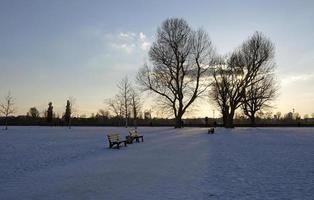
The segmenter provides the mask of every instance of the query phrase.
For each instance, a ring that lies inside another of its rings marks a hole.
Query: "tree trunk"
[[[126,113],[125,120],[125,128],[129,127],[128,126],[128,115]]]
[[[223,123],[224,127],[227,127],[229,122],[228,123],[229,115],[229,106],[224,106],[223,113],[222,111],[223,117]]]
[[[68,123],[68,128],[71,129],[71,116]]]
[[[133,101],[133,125],[135,128],[136,130],[137,128],[137,108],[136,110],[134,99]]]
[[[225,128],[227,123],[227,119],[228,113],[226,111],[223,111],[222,116],[223,114],[223,125]]]
[[[227,113],[226,120],[225,128],[234,128],[233,119],[234,115],[234,111],[231,110],[230,113]]]
[[[175,119],[175,128],[182,128],[182,115],[178,115]]]
[[[8,117],[6,115],[5,120],[5,130],[8,130]]]
[[[254,114],[250,116],[251,125],[253,125],[254,127],[255,123],[255,115]]]

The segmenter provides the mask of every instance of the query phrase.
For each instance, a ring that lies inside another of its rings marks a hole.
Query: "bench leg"
[[[125,140],[124,144],[126,148],[127,146],[127,142]]]
[[[121,148],[119,147],[120,143],[117,143],[117,149]]]

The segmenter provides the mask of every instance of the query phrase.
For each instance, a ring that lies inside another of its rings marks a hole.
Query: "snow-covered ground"
[[[206,135],[206,129],[200,128],[194,128],[174,129],[169,127],[165,128],[139,128],[145,139],[144,143],[137,143],[123,147],[119,150],[109,149],[106,137],[107,132],[120,132],[123,136],[127,135],[127,129],[123,128],[101,127],[75,127],[71,130],[58,127],[12,127],[7,131],[0,130],[0,200],[19,199],[49,199],[53,200],[60,199],[100,199],[104,200],[127,199],[145,200],[152,199],[160,200],[167,199],[262,199],[294,199],[307,200],[314,199],[314,128],[238,128],[231,130],[220,128],[216,129],[216,135]]]

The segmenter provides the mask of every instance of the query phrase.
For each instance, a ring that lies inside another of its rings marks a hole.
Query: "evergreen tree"
[[[52,122],[53,116],[53,109],[52,102],[49,102],[48,107],[49,105],[47,112],[47,122],[50,122],[48,123]]]
[[[69,128],[71,127],[71,104],[69,100],[67,100],[66,110],[64,115],[64,119],[67,124],[68,124]]]

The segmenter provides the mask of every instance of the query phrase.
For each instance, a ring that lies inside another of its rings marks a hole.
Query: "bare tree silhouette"
[[[96,116],[100,116],[102,119],[104,121],[109,118],[109,111],[107,111],[103,109],[99,109],[97,114],[96,115]]]
[[[0,104],[0,113],[5,116],[5,130],[8,130],[8,117],[9,115],[14,113],[15,112],[14,103],[13,97],[12,97],[10,92],[8,92],[7,96],[4,97],[4,102]]]
[[[133,88],[131,83],[126,76],[117,84],[117,86],[119,90],[118,94],[113,98],[108,99],[105,101],[108,105],[110,111],[114,113],[117,117],[123,117],[125,121],[124,123],[125,127],[128,127],[128,123],[130,115],[132,104],[132,94]]]
[[[247,90],[262,81],[263,81],[264,77],[259,75],[271,66],[273,65],[274,50],[273,43],[260,32],[256,32],[226,59],[219,59],[214,67],[213,74],[214,82],[211,93],[210,92],[212,98],[216,103],[220,109],[223,116],[224,126],[228,128],[233,127],[233,120],[236,109],[243,105]]]
[[[204,93],[209,86],[208,75],[208,65],[212,60],[214,53],[211,41],[206,33],[200,29],[196,31],[192,30],[185,20],[177,18],[171,18],[164,21],[157,32],[157,38],[150,49],[149,56],[152,63],[152,67],[150,67],[146,64],[139,72],[137,79],[143,90],[149,90],[158,95],[165,108],[171,110],[176,119],[175,128],[181,128],[182,117],[191,104],[202,94]]]
[[[141,99],[139,93],[135,90],[136,89],[132,87],[131,92],[131,103],[133,118],[134,121],[133,124],[135,127],[136,129],[137,127],[137,120],[141,107],[141,103],[142,105]]]
[[[123,104],[123,109],[125,120],[125,126],[127,129],[128,125],[128,122],[130,110],[131,102],[132,99],[131,98],[132,87],[130,82],[129,81],[127,77],[126,77],[122,79],[118,85],[119,90],[119,94],[118,95],[121,100],[121,101]]]
[[[244,96],[244,103],[242,104],[242,108],[245,115],[250,118],[251,124],[255,124],[256,113],[264,109],[271,108],[271,107],[270,103],[275,99],[278,89],[278,87],[274,78],[271,74],[266,73],[261,77],[257,76],[257,80],[261,78],[261,80],[250,85],[247,89]]]
[[[119,97],[118,95],[115,95],[115,97],[111,98],[105,100],[105,102],[108,106],[109,111],[110,111],[117,117],[123,117],[124,114],[123,109],[123,102]]]

